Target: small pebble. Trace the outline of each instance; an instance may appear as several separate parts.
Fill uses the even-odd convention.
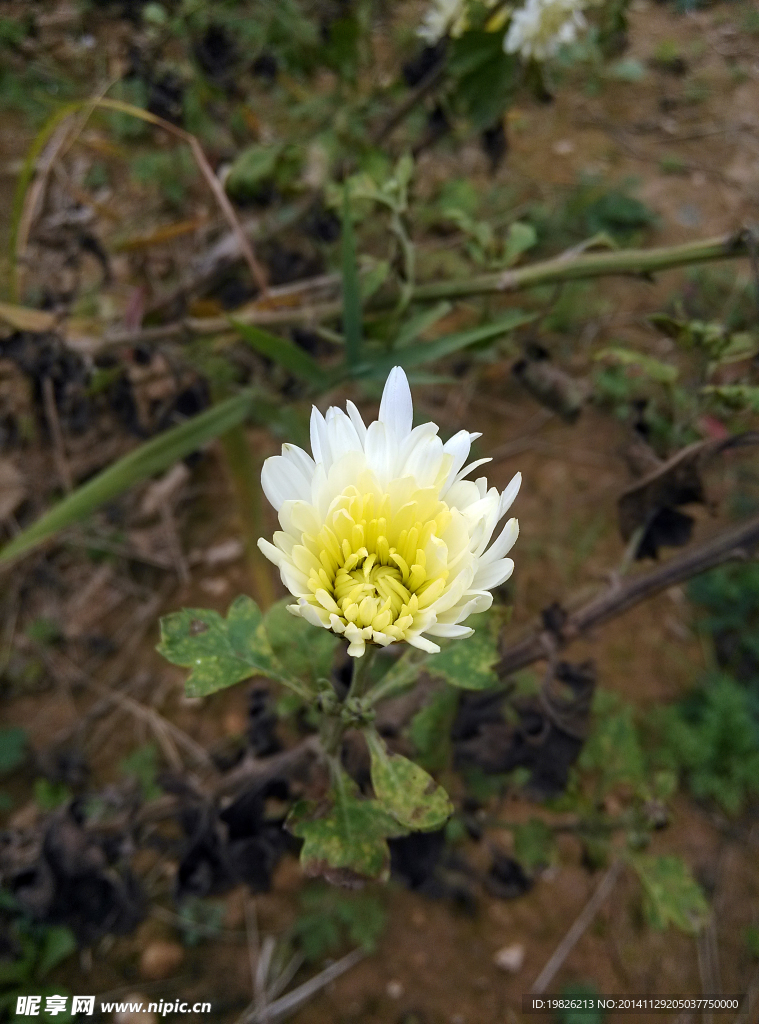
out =
[[[140,958],[139,969],[141,977],[150,980],[161,980],[169,977],[178,969],[184,958],[184,948],[177,943],[159,940],[150,943],[143,951]]]
[[[115,1012],[113,1019],[114,1024],[156,1024],[158,1018],[154,1012],[148,1012],[147,1008],[149,1004],[149,1000],[140,993],[132,993],[122,998],[122,1002],[126,1004],[135,1004],[144,1006],[145,1008],[143,1012],[128,1009]]]
[[[386,992],[391,999],[398,1000],[403,996],[405,990],[401,982],[397,980],[391,980],[387,983]]]
[[[517,973],[522,969],[525,955],[525,950],[522,944],[516,943],[504,947],[495,953],[493,960],[495,965],[506,972]]]

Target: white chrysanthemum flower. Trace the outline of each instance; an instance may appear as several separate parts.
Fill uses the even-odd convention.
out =
[[[426,13],[417,33],[428,45],[434,45],[445,35],[449,33],[455,37],[459,36],[465,31],[468,22],[467,13],[467,0],[433,0],[432,4]]]
[[[518,537],[518,523],[512,517],[491,545],[494,529],[516,498],[522,479],[518,473],[501,494],[482,477],[473,482],[464,478],[490,458],[465,465],[472,441],[481,435],[462,430],[443,445],[434,422],[412,428],[412,398],[405,373],[398,366],[391,371],[384,389],[378,419],[366,427],[355,404],[347,402],[347,414],[334,406],[323,416],[314,406],[311,419],[312,457],[295,445],[283,444],[282,455],[266,459],[261,475],[265,495],[279,515],[281,531],[274,534],[274,544],[262,538],[257,542],[264,555],[279,567],[283,583],[298,600],[288,610],[347,638],[351,657],[362,657],[367,642],[385,646],[401,640],[432,654],[440,648],[427,637],[464,638],[474,631],[462,624],[471,614],[487,610],[493,602],[490,590],[510,578],[514,566],[507,554]]]
[[[527,0],[524,6],[516,10],[512,16],[504,41],[504,48],[507,53],[518,53],[525,59],[545,60],[555,55],[562,46],[572,43],[588,25],[582,10],[587,6],[587,0]]]

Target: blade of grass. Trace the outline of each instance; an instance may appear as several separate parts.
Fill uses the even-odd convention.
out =
[[[409,345],[428,329],[449,313],[453,307],[450,302],[444,301],[427,310],[423,310],[409,319],[400,330],[396,338],[394,347],[396,351]]]
[[[18,285],[16,268],[19,251],[23,247],[19,243],[25,232],[23,230],[24,212],[27,206],[27,194],[36,170],[38,160],[50,140],[59,132],[59,143],[54,147],[57,153],[68,134],[68,126],[64,123],[83,106],[83,101],[77,101],[61,107],[43,124],[28,151],[15,187],[11,216],[9,254],[9,296],[15,302],[18,298]]]
[[[360,283],[356,255],[355,238],[350,211],[349,195],[346,187],[344,194],[342,224],[343,331],[346,349],[346,365],[352,369],[360,362],[362,351],[362,305]]]
[[[21,532],[0,551],[0,564],[7,563],[32,549],[59,531],[86,518],[102,504],[123,492],[133,485],[167,468],[208,441],[224,433],[245,419],[252,410],[256,394],[249,389],[212,407],[185,423],[168,430],[135,449],[64,498],[29,527]]]
[[[231,320],[233,325],[242,337],[255,351],[277,363],[289,372],[301,378],[319,390],[328,386],[328,376],[311,356],[297,345],[287,339],[279,337],[253,325],[246,324],[238,320]]]
[[[524,312],[520,310],[512,310],[497,321],[461,332],[445,336],[433,342],[397,350],[356,367],[354,372],[356,376],[385,376],[393,366],[399,364],[406,369],[422,365],[437,360],[478,343],[490,340],[535,320],[538,314]]]

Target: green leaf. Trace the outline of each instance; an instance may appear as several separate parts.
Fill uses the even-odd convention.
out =
[[[9,727],[0,730],[0,776],[9,774],[22,764],[25,758],[27,742],[27,731],[20,727]]]
[[[501,33],[478,30],[469,30],[456,39],[449,39],[449,54],[447,71],[457,81],[453,95],[457,104],[469,118],[475,130],[489,128],[505,111],[516,85],[516,73],[519,63],[515,56],[504,53]]]
[[[385,376],[394,366],[399,364],[407,369],[437,360],[473,345],[494,339],[536,319],[537,314],[527,313],[516,309],[510,311],[497,321],[464,331],[445,336],[435,341],[406,347],[399,351],[395,349],[390,355],[378,357],[371,362],[363,363],[355,368],[355,376]]]
[[[428,771],[438,771],[445,767],[448,762],[451,747],[450,731],[458,707],[459,695],[455,688],[443,687],[431,697],[430,701],[415,714],[409,723],[408,736],[414,746],[419,763]]]
[[[748,410],[759,413],[759,387],[745,384],[733,384],[731,385],[722,385],[706,386],[701,388],[701,393],[715,398],[730,407],[740,410]]]
[[[74,934],[69,928],[61,926],[46,927],[39,957],[34,971],[36,980],[42,980],[59,964],[78,949]]]
[[[232,319],[232,323],[243,339],[258,353],[277,363],[290,373],[301,378],[318,390],[324,389],[328,384],[329,378],[316,361],[304,350],[288,339],[279,337],[253,325],[245,324],[238,320]]]
[[[506,266],[512,266],[522,254],[537,244],[537,231],[531,224],[517,221],[510,225],[504,247],[504,257]]]
[[[44,778],[37,778],[34,785],[34,799],[42,811],[51,811],[68,802],[72,796],[71,791],[64,782],[53,782]]]
[[[350,209],[349,191],[345,187],[343,197],[342,226],[342,248],[343,323],[346,351],[346,362],[348,367],[355,367],[360,360],[362,347],[362,300],[356,253],[355,239]]]
[[[596,773],[598,780],[599,796],[604,797],[619,784],[627,784],[639,789],[646,784],[646,765],[635,720],[632,705],[623,704],[617,695],[597,689],[593,703],[593,729],[580,755],[578,766],[581,770]]]
[[[335,649],[339,643],[338,637],[330,630],[318,628],[287,611],[287,607],[293,600],[286,598],[273,605],[264,616],[264,626],[274,655],[287,675],[302,680],[315,690],[318,679],[330,678]]]
[[[293,926],[293,930],[303,954],[310,963],[315,963],[334,953],[342,946],[361,947],[367,952],[373,952],[386,923],[387,917],[383,904],[374,892],[348,893],[342,892],[330,886],[315,884],[302,891],[300,899],[301,910]]]
[[[264,185],[274,177],[279,162],[284,152],[284,145],[280,143],[266,145],[252,145],[242,151],[232,165],[225,182],[225,189],[232,198],[243,200],[255,199]]]
[[[701,889],[692,876],[688,867],[680,857],[668,855],[659,857],[641,854],[631,856],[630,860],[638,875],[644,888],[645,898],[645,912],[650,925],[657,930],[663,930],[671,924],[687,934],[696,934],[706,923],[710,913],[709,905]]]
[[[535,817],[524,823],[514,826],[513,831],[515,857],[523,866],[530,870],[549,864],[554,840],[553,832],[545,822]]]
[[[161,642],[156,649],[171,663],[192,669],[185,688],[188,696],[205,696],[255,675],[262,675],[284,683],[306,698],[310,695],[304,686],[284,676],[281,667],[275,658],[265,630],[260,609],[252,599],[244,595],[237,598],[230,607],[226,620],[216,611],[204,609],[185,609],[161,618]]]
[[[350,886],[368,879],[379,879],[385,882],[389,876],[390,856],[386,839],[406,834],[407,830],[385,811],[378,801],[358,798],[357,786],[342,772],[331,794],[332,804],[301,800],[293,807],[285,823],[289,831],[304,841],[300,857],[304,873],[310,877],[323,876],[329,881]]]
[[[595,360],[607,359],[618,365],[625,366],[633,366],[639,369],[644,375],[661,384],[671,384],[675,382],[678,376],[678,371],[677,367],[636,351],[622,347],[609,347],[596,354]]]
[[[62,529],[69,527],[91,515],[97,508],[139,482],[167,468],[246,418],[252,410],[255,398],[254,391],[247,390],[212,407],[183,424],[165,431],[128,454],[75,490],[7,544],[0,552],[0,563],[9,561],[27,552]]]
[[[483,690],[498,686],[499,680],[492,667],[500,658],[497,644],[498,624],[498,617],[492,614],[473,617],[472,626],[476,620],[478,624],[473,636],[467,639],[451,641],[440,653],[429,657],[425,664],[425,669],[431,676],[440,678],[451,685],[465,690]]]
[[[376,796],[385,809],[406,828],[419,831],[431,831],[442,827],[453,812],[453,807],[444,789],[435,783],[431,776],[418,765],[401,755],[388,753],[382,740],[374,728],[365,732],[371,756],[371,777]]]

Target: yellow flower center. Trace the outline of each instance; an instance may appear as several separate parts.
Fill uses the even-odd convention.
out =
[[[343,626],[352,623],[358,628],[401,640],[417,614],[435,601],[444,591],[449,573],[447,565],[447,548],[440,538],[452,518],[447,504],[437,499],[437,488],[418,489],[394,498],[403,502],[399,508],[388,494],[360,493],[355,486],[350,486],[332,504],[318,536],[304,534],[301,541],[308,554],[301,566],[307,572],[313,603],[339,618]]]

